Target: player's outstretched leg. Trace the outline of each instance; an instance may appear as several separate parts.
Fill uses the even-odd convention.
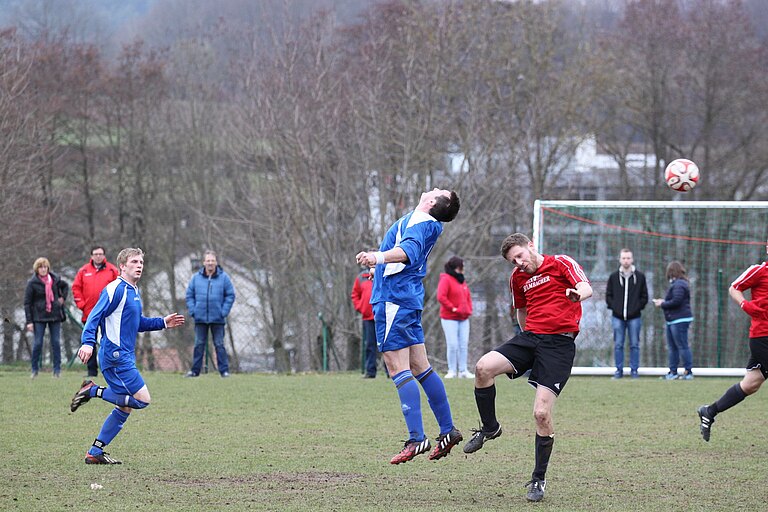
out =
[[[416,441],[410,440],[405,442],[403,450],[393,457],[390,461],[391,464],[400,464],[411,460],[418,455],[428,452],[430,450],[431,446],[429,439],[426,436],[422,441]]]
[[[96,464],[115,465],[122,464],[122,461],[113,458],[106,452],[102,452],[97,455],[93,455],[89,453],[86,454],[85,463],[90,465],[91,464]]]
[[[89,401],[91,397],[90,390],[96,385],[93,381],[89,380],[84,380],[79,390],[75,394],[71,401],[70,408],[71,412],[75,412],[81,405]]]
[[[709,406],[703,405],[697,409],[697,413],[699,417],[700,421],[700,433],[702,437],[705,442],[709,442],[711,433],[711,427],[715,420],[714,416],[709,413]]]
[[[426,452],[431,448],[430,441],[424,434],[420,403],[421,399],[418,385],[410,370],[405,370],[391,377],[397,389],[403,415],[409,432],[409,438],[400,452],[391,459],[390,464],[399,464],[411,460],[416,456]]]
[[[429,454],[428,459],[431,460],[437,460],[444,457],[450,453],[451,449],[464,439],[459,430],[453,427],[450,431],[444,434],[440,434],[436,439],[437,443],[433,451]]]
[[[106,419],[98,436],[91,447],[86,454],[85,464],[122,464],[122,462],[113,458],[104,452],[104,448],[113,440],[122,429],[130,414],[116,407],[111,412]]]
[[[428,402],[439,425],[440,429],[440,434],[437,438],[437,443],[434,449],[429,456],[429,460],[437,460],[444,457],[450,453],[451,449],[464,439],[458,429],[453,425],[452,414],[443,382],[431,366],[427,370],[416,376],[416,380],[419,382],[428,398]]]
[[[467,453],[473,453],[481,449],[486,441],[494,439],[500,436],[502,432],[501,426],[496,419],[495,406],[496,389],[494,383],[489,386],[484,388],[475,388],[474,393],[477,406],[481,421],[481,429],[472,429],[473,434],[469,441],[465,444],[463,452]]]
[[[524,485],[528,488],[526,499],[532,502],[537,502],[542,500],[544,496],[546,485],[546,480],[533,479]]]
[[[497,423],[497,427],[493,430],[485,431],[482,427],[478,429],[471,429],[473,434],[469,441],[465,445],[463,451],[468,454],[473,453],[481,449],[486,441],[494,439],[498,437],[502,434],[502,430],[501,425]]]

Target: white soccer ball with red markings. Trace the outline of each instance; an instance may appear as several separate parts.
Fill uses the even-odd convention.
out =
[[[680,192],[686,192],[692,190],[697,184],[699,179],[700,173],[698,166],[691,160],[681,158],[671,161],[664,170],[664,178],[668,186],[673,190]]]

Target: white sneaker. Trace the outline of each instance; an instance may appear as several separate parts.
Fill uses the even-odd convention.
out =
[[[474,379],[475,375],[467,370],[464,371],[459,373],[459,378],[463,378]]]
[[[443,377],[446,379],[456,378],[457,376],[456,372],[450,371]]]

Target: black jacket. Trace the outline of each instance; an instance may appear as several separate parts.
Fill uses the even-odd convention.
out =
[[[56,274],[49,272],[53,280],[52,288],[54,299],[50,313],[46,311],[45,289],[45,285],[36,274],[29,279],[26,286],[24,302],[26,320],[26,324],[38,322],[62,322],[64,315],[62,307],[58,300],[59,297],[66,299],[69,289],[69,285]]]
[[[636,269],[628,279],[624,277],[619,269],[609,276],[606,291],[606,302],[608,307],[612,312],[614,317],[624,320],[628,320],[639,317],[643,309],[648,302],[648,293],[645,275]]]

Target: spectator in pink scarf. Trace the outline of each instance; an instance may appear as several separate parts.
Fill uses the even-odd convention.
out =
[[[32,373],[30,377],[34,378],[38,375],[42,353],[43,341],[46,325],[49,329],[51,346],[51,357],[53,364],[53,377],[59,378],[61,368],[61,351],[60,346],[61,324],[65,317],[63,305],[70,287],[57,275],[50,271],[50,261],[46,258],[42,257],[35,260],[33,267],[34,274],[28,281],[26,286],[24,302],[27,330],[34,333],[34,341],[31,359]]]

